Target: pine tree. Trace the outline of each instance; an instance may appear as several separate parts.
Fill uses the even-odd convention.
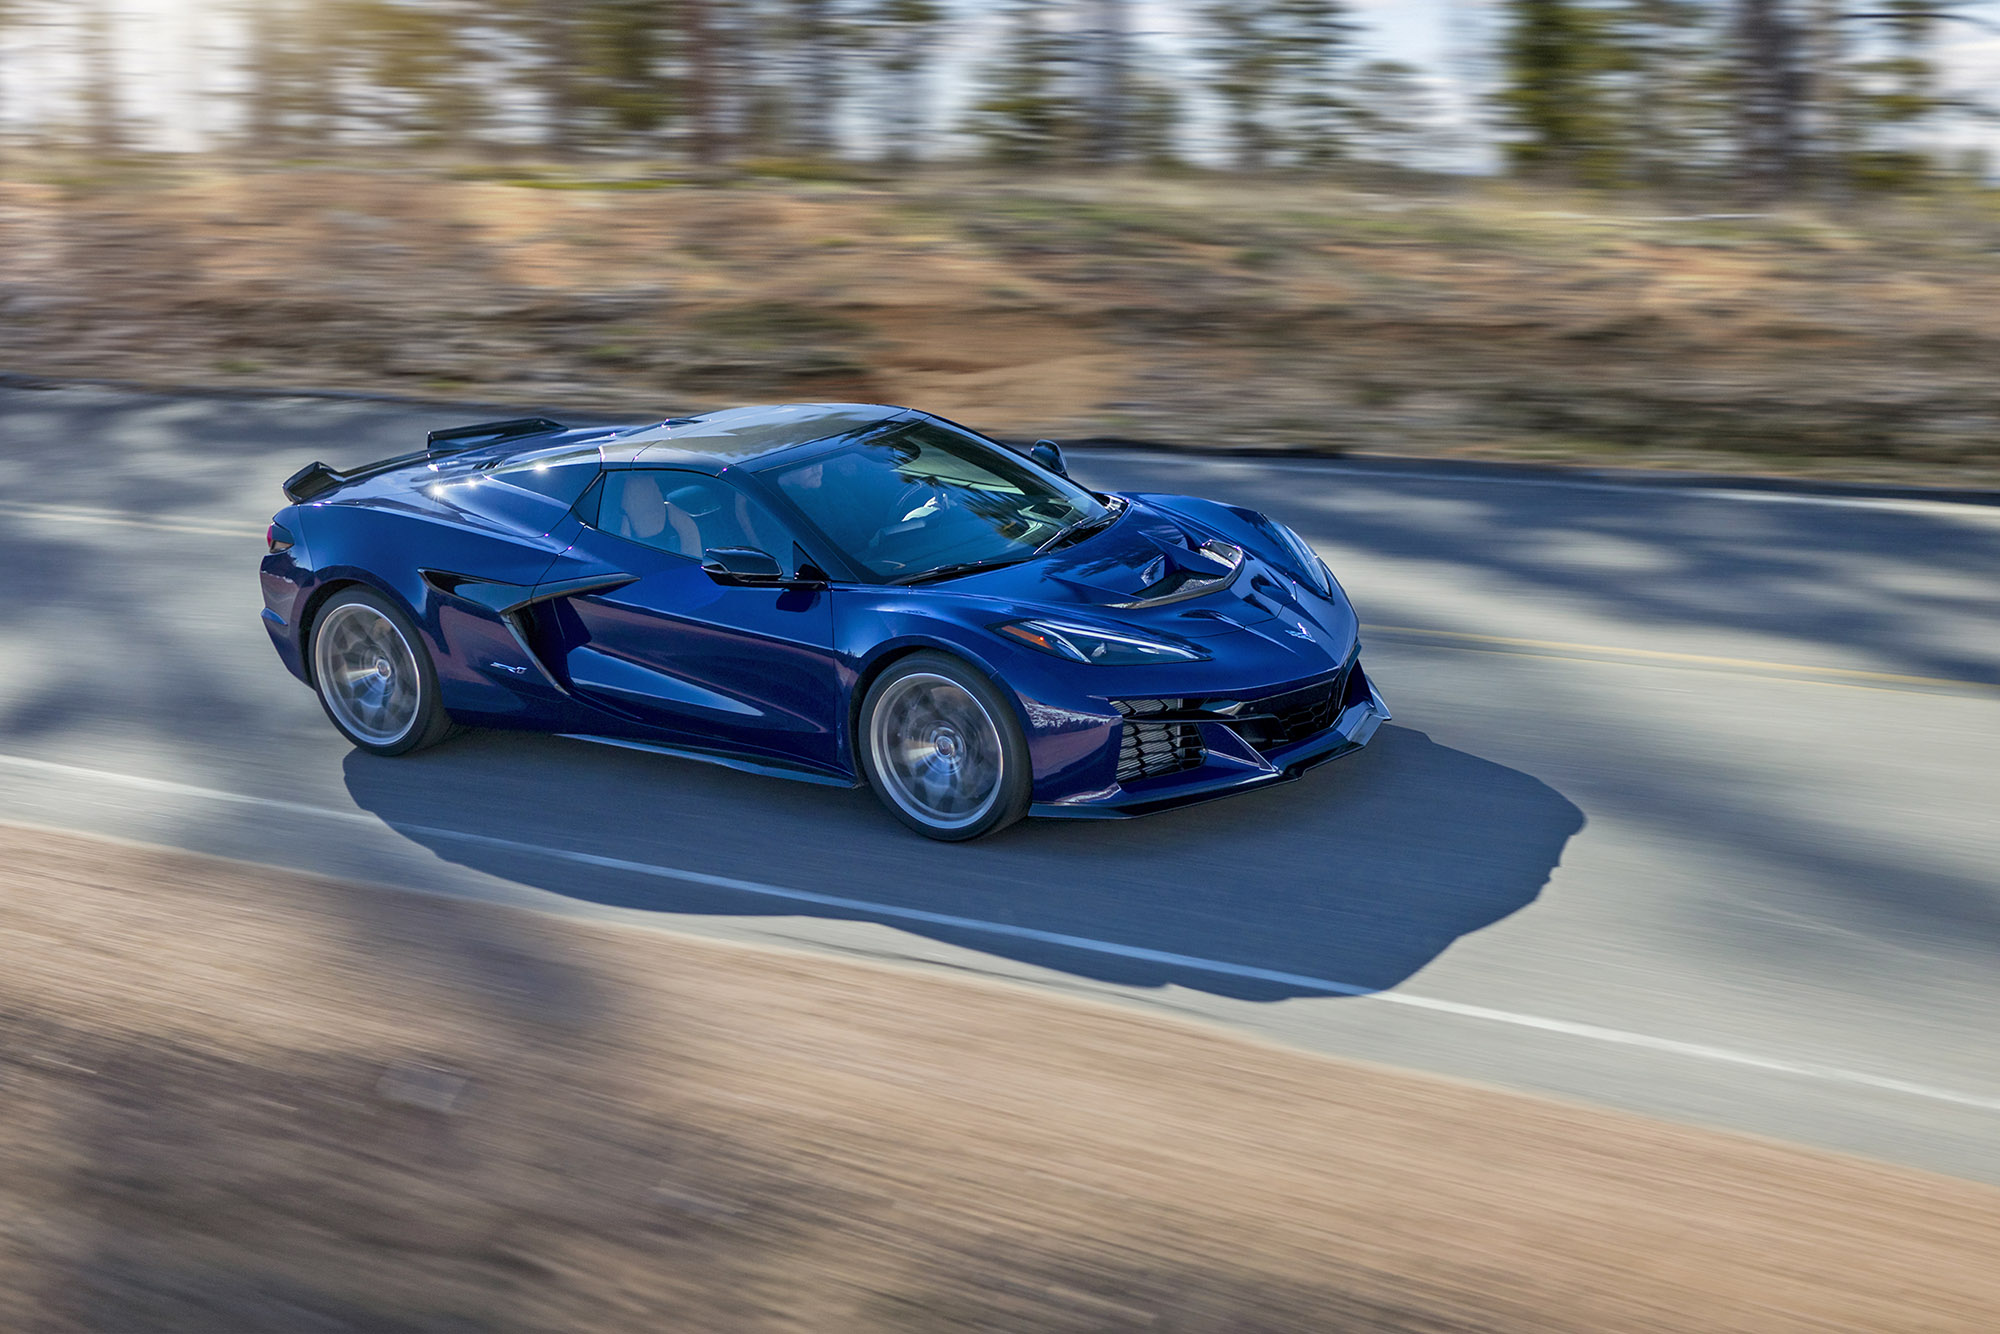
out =
[[[1076,140],[1080,115],[1070,90],[1077,58],[1073,34],[1050,25],[1045,0],[1015,0],[1007,16],[1007,33],[996,61],[985,70],[986,94],[973,107],[967,127],[995,160],[1016,164],[1043,164],[1061,157]]]
[[[721,17],[719,0],[680,0],[685,69],[683,98],[690,124],[693,157],[699,164],[710,165],[720,162],[725,150],[722,96],[722,67],[726,64],[730,38]]]
[[[1620,127],[1622,170],[1629,181],[1655,189],[1666,188],[1726,167],[1731,132],[1727,74],[1716,7],[1701,0],[1611,0],[1605,14],[1606,33],[1613,47],[1608,60],[1614,92],[1612,108]]]
[[[323,43],[337,26],[312,11],[311,0],[245,0],[243,13],[248,34],[243,53],[245,81],[245,138],[252,151],[272,155],[307,149],[321,151],[337,132],[338,108],[335,98],[336,77],[347,56],[344,51],[328,49]]]
[[[925,77],[932,36],[945,15],[936,0],[877,0],[864,19],[865,40],[872,49],[874,68],[880,77],[876,81],[877,127],[885,160],[904,165],[920,154],[928,122]]]
[[[533,0],[530,12],[531,38],[535,52],[534,79],[541,102],[540,111],[545,149],[557,159],[569,157],[577,148],[580,140],[579,103],[574,80],[577,52],[572,7],[568,0]]]
[[[1405,63],[1378,59],[1362,65],[1353,75],[1345,130],[1354,155],[1379,163],[1409,166],[1419,161],[1433,145],[1438,109],[1422,83],[1418,69]]]
[[[1125,156],[1128,148],[1130,107],[1128,57],[1128,17],[1124,0],[1091,0],[1087,7],[1089,68],[1087,146],[1089,157],[1101,163],[1115,163]]]
[[[1799,33],[1788,6],[1781,0],[1736,0],[1738,142],[1743,178],[1753,193],[1767,197],[1786,193],[1796,185],[1799,166],[1801,119],[1807,84],[1800,62]]]
[[[1277,0],[1274,17],[1281,46],[1279,65],[1292,158],[1304,166],[1322,166],[1345,157],[1356,108],[1351,97],[1349,62],[1353,28],[1342,0]]]
[[[574,100],[579,110],[614,138],[648,137],[661,130],[671,117],[676,102],[664,69],[675,38],[668,11],[655,0],[592,0],[576,7],[577,53]]]
[[[1917,146],[1916,133],[1939,113],[1956,110],[1991,118],[1991,108],[1955,101],[1944,93],[1934,47],[1944,23],[1979,20],[1965,11],[1976,7],[1967,0],[1878,0],[1855,13],[1838,4],[1823,5],[1847,20],[1847,45],[1865,54],[1832,69],[1828,100],[1846,113],[1835,125],[1844,132],[1845,158],[1837,165],[1856,183],[1888,189],[1913,184],[1931,165]]]
[[[1125,142],[1128,158],[1154,168],[1176,167],[1182,163],[1180,136],[1182,101],[1175,85],[1160,77],[1141,73],[1131,77],[1126,93],[1128,107]]]
[[[1203,52],[1214,71],[1213,87],[1223,101],[1237,166],[1247,171],[1285,163],[1320,167],[1344,157],[1354,111],[1348,92],[1351,27],[1344,0],[1211,0],[1202,11],[1205,33]]]
[[[87,138],[92,150],[102,156],[115,153],[124,147],[124,124],[119,95],[119,81],[109,0],[88,0],[81,8],[79,41],[83,60],[83,97]]]
[[[790,29],[796,59],[791,66],[794,114],[789,128],[792,147],[811,156],[831,153],[834,142],[834,122],[842,92],[842,64],[839,58],[840,18],[835,0],[790,0]]]
[[[1500,47],[1505,81],[1496,99],[1511,134],[1505,148],[1516,169],[1532,173],[1555,174],[1594,184],[1616,184],[1623,171],[1619,123],[1614,111],[1612,79],[1621,62],[1602,9],[1583,0],[1508,0],[1507,22]]]
[[[1210,0],[1201,11],[1207,36],[1203,51],[1217,73],[1212,86],[1224,104],[1227,128],[1237,166],[1246,171],[1262,170],[1272,163],[1279,137],[1270,122],[1286,50],[1270,0]]]
[[[7,146],[5,128],[11,90],[7,78],[13,73],[4,60],[0,58],[0,162],[4,162]],[[18,25],[22,19],[25,6],[20,0],[0,0],[0,42],[4,40],[9,29]]]
[[[313,7],[307,19],[318,27],[310,45],[322,55],[311,63],[325,81],[308,98],[316,103],[333,96],[333,80],[340,72],[330,57],[336,45],[345,45],[357,78],[368,86],[369,96],[353,100],[377,129],[392,133],[404,144],[464,149],[475,141],[486,114],[486,76],[479,59],[482,13],[467,1],[444,5],[434,0],[350,0],[344,15],[323,3]],[[336,35],[329,19],[338,16],[341,31]],[[334,114],[324,108],[308,118]]]

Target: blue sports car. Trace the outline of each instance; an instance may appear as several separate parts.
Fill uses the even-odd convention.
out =
[[[1071,480],[1052,441],[1021,454],[932,414],[871,404],[746,407],[633,427],[572,428],[534,417],[431,432],[426,449],[344,472],[315,461],[286,481],[261,568],[265,624],[284,665],[316,691],[329,719],[356,747],[391,756],[436,744],[462,725],[534,729],[822,783],[870,786],[896,818],[933,839],[974,839],[1026,816],[1130,817],[1279,781],[1364,744],[1389,713],[1359,664],[1356,616],[1328,567],[1292,529],[1252,510],[1182,496],[1094,493]]]

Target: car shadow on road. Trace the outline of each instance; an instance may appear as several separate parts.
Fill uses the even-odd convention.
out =
[[[1254,1000],[1394,988],[1460,939],[1533,903],[1585,819],[1575,805],[1535,777],[1438,743],[1414,728],[1386,726],[1368,750],[1286,785],[1187,810],[1126,822],[1031,821],[975,845],[934,845],[893,824],[867,793],[823,789],[546,737],[480,734],[413,758],[386,761],[356,751],[345,762],[346,785],[359,805],[442,859],[513,883],[592,903],[664,914],[871,920],[983,953],[1120,985],[1181,987]],[[762,893],[533,852],[536,847],[755,883]],[[838,906],[783,897],[797,891],[851,901]]]

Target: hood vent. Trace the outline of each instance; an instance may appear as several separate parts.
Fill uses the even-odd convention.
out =
[[[1209,539],[1183,556],[1177,553],[1164,556],[1147,570],[1164,566],[1165,573],[1141,591],[1139,599],[1109,604],[1120,609],[1138,609],[1156,607],[1204,596],[1228,588],[1240,574],[1244,563],[1244,552],[1233,543]]]

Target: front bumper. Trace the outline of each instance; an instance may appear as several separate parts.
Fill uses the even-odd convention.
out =
[[[1284,745],[1259,749],[1246,739],[1239,728],[1223,722],[1196,722],[1204,754],[1201,764],[1181,772],[1116,783],[1104,789],[1034,804],[1029,813],[1038,817],[1080,819],[1131,818],[1295,779],[1318,765],[1360,749],[1392,715],[1356,657],[1347,671],[1338,713],[1326,729]]]

